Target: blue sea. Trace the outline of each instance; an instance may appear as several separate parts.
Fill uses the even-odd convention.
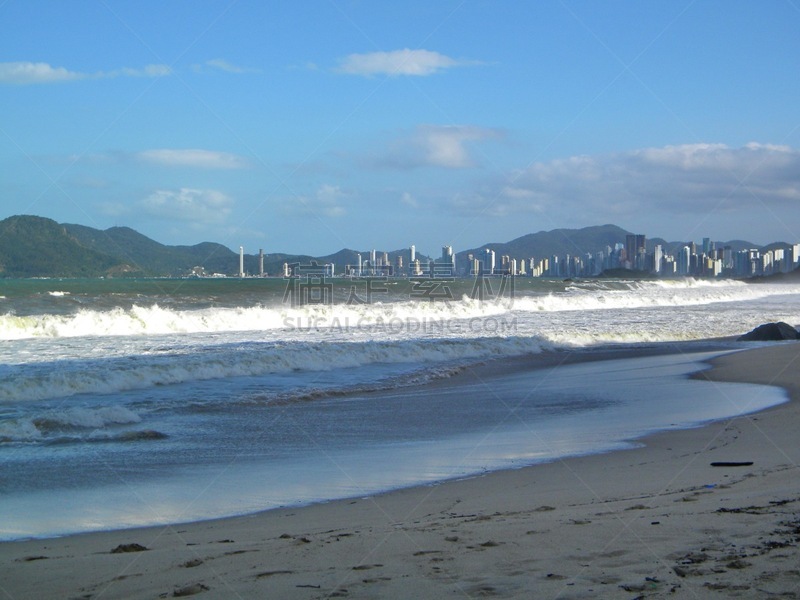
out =
[[[800,285],[689,280],[666,281],[502,279],[457,280],[327,279],[288,279],[0,280],[0,540],[198,520],[349,497],[627,447],[646,434],[757,411],[787,400],[783,390],[739,384],[716,384],[688,379],[711,356],[747,346],[730,340],[701,341],[738,335],[768,321],[800,322]],[[642,349],[640,358],[563,364],[560,357],[626,348]],[[645,350],[664,343],[678,345],[678,353],[650,357]]]

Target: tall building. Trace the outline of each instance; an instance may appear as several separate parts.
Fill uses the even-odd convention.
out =
[[[661,244],[655,246],[654,250],[653,263],[653,272],[657,274],[661,273],[662,268],[663,250]]]
[[[678,259],[677,272],[681,275],[689,275],[691,271],[691,258],[692,254],[690,246],[684,246],[680,251]]]
[[[496,261],[495,252],[492,250],[487,248],[485,251],[484,273],[487,275],[491,275],[494,274],[496,266],[495,261]]]
[[[259,249],[259,275],[260,277],[264,277],[264,254],[263,249]]]
[[[476,258],[471,258],[471,265],[472,273],[475,277],[481,275],[482,267],[480,260]]]
[[[239,272],[239,277],[242,278],[244,277],[244,251],[242,246],[241,245],[239,249],[240,253]]]
[[[644,270],[644,265],[637,264],[640,262],[639,256],[646,251],[646,236],[642,234],[627,234],[626,237],[625,248],[626,260],[630,262],[630,268]]]
[[[452,246],[442,246],[442,262],[447,265],[451,272],[451,275],[455,275],[455,255]]]

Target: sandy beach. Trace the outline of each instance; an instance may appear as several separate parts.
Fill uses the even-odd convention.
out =
[[[796,467],[800,459],[800,343],[786,343],[729,354],[714,360],[713,368],[695,375],[712,381],[748,382],[782,386],[792,401],[762,412],[693,429],[648,436],[636,449],[577,458],[374,496],[213,521],[0,544],[0,597],[15,600],[50,598],[160,598],[196,595],[205,598],[617,598],[800,597],[800,478]]]

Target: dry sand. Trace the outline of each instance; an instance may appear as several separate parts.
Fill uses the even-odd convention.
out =
[[[797,466],[800,459],[800,343],[787,343],[725,356],[715,361],[715,368],[698,376],[712,380],[745,381],[784,386],[794,401],[769,410],[692,430],[664,433],[647,438],[642,448],[580,458],[365,498],[206,522],[0,544],[0,597],[14,600],[52,598],[158,598],[194,595],[204,598],[662,598],[800,598],[800,479]],[[111,553],[112,548],[137,543],[147,550]],[[751,466],[713,467],[711,462],[753,462]]]

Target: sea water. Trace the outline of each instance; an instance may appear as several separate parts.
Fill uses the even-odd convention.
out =
[[[585,363],[548,369],[510,371],[493,377],[492,370],[517,356],[570,351],[735,336],[769,320],[800,324],[800,285],[718,281],[559,281],[491,278],[434,282],[346,279],[312,282],[318,295],[298,296],[304,281],[279,279],[27,280],[0,281],[0,538],[7,539],[193,520],[352,496],[623,447],[647,433],[756,411],[786,400],[783,391],[756,386],[705,383],[687,378],[709,355],[701,343],[692,354]],[[465,376],[471,364],[488,363],[479,382]],[[730,351],[743,346],[728,341]]]

